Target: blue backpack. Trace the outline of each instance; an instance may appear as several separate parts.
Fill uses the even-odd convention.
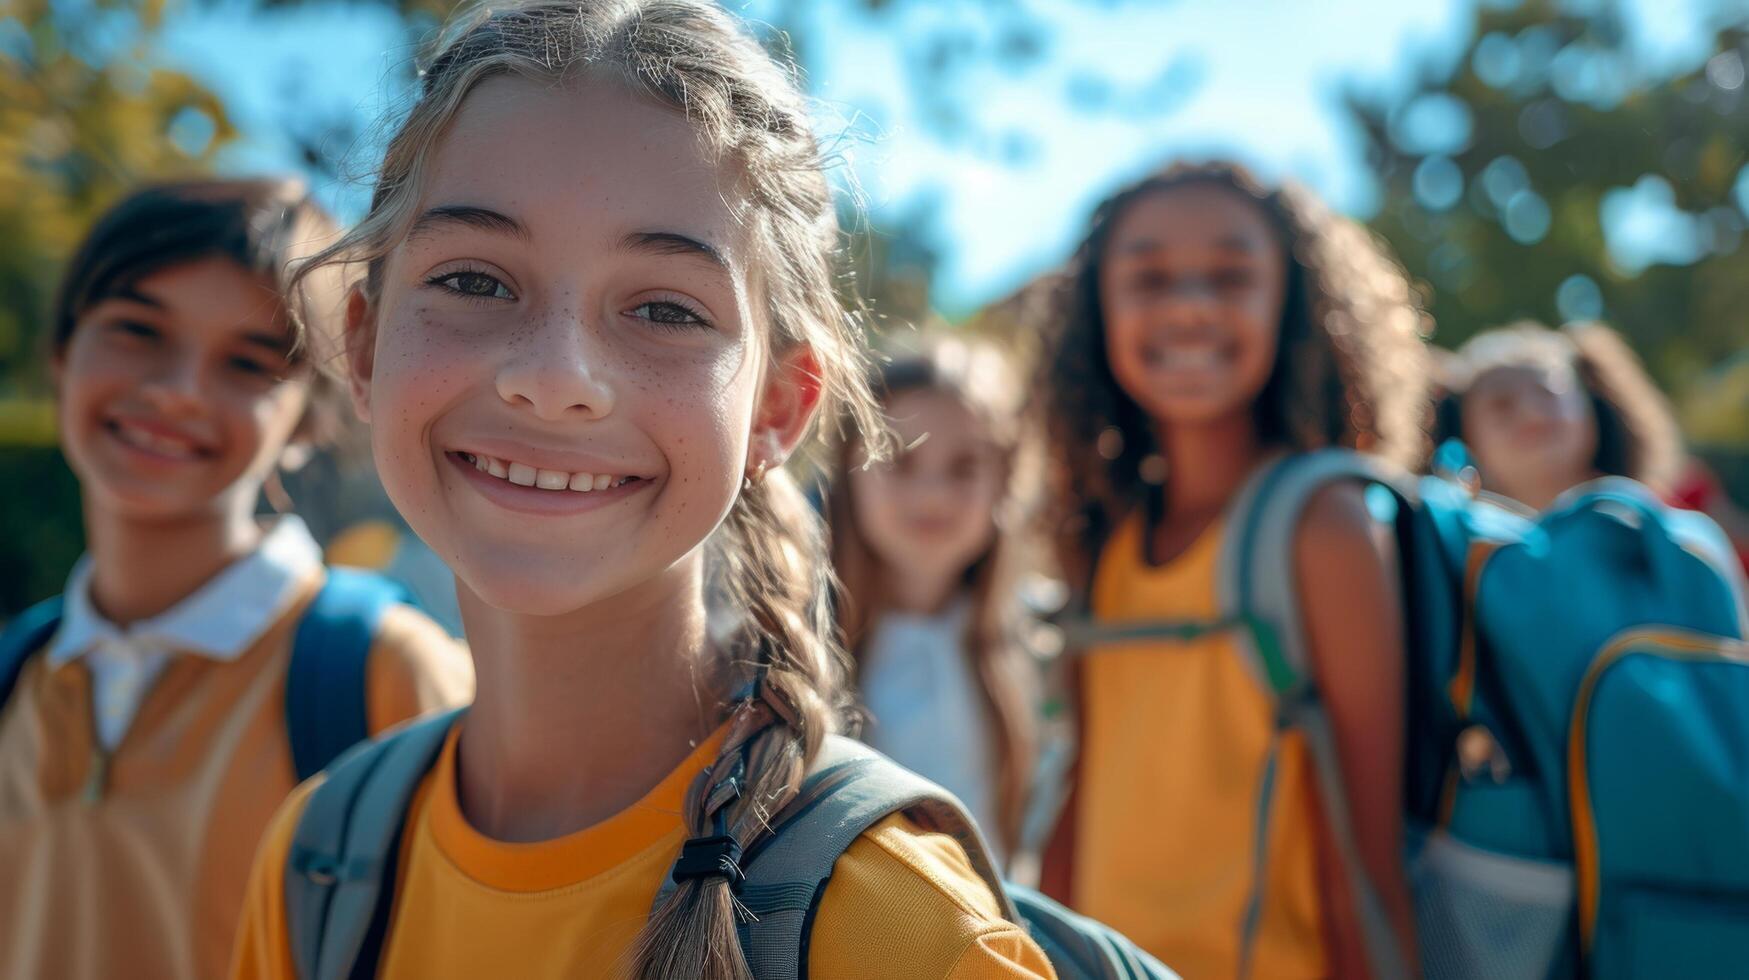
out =
[[[1741,579],[1722,532],[1702,515],[1670,509],[1639,483],[1612,477],[1574,489],[1541,517],[1520,513],[1439,476],[1417,479],[1368,457],[1332,450],[1285,461],[1301,483],[1349,479],[1373,483],[1396,525],[1404,574],[1409,655],[1406,805],[1411,837],[1409,863],[1424,976],[1446,978],[1711,977],[1741,975],[1749,938],[1749,662]],[[1292,632],[1298,619],[1276,613],[1281,632]]]
[[[1001,882],[975,824],[952,795],[856,741],[829,735],[794,801],[773,818],[773,831],[747,850],[741,862],[746,877],[738,898],[754,915],[739,927],[742,950],[757,980],[801,980],[807,976],[808,933],[839,856],[867,829],[891,814],[902,813],[925,830],[954,836],[1002,905],[1004,917],[1025,926],[1063,980],[1172,980],[1176,975],[1113,930],[1067,910],[1036,892]],[[357,747],[337,763],[311,795],[294,834],[285,875],[286,915],[296,976],[304,980],[331,980],[375,976],[390,922],[402,830],[409,805],[459,714],[458,710],[420,721]],[[655,902],[660,903],[673,882],[669,880]]]
[[[412,604],[412,597],[397,582],[371,573],[341,568],[329,568],[326,582],[301,618],[294,640],[286,681],[285,718],[297,778],[300,782],[323,769],[349,747],[368,738],[366,675],[369,652],[383,612],[392,604]],[[34,605],[12,620],[0,635],[0,706],[7,701],[27,659],[50,640],[62,619],[62,599],[58,595]]]

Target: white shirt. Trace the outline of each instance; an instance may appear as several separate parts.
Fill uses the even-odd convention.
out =
[[[994,849],[997,824],[997,771],[980,682],[964,644],[970,613],[969,603],[958,599],[940,614],[932,616],[889,612],[876,623],[865,648],[860,673],[862,696],[872,718],[863,740],[890,758],[949,790],[964,803]]]
[[[96,732],[104,748],[112,751],[120,743],[145,696],[174,653],[187,652],[223,662],[235,661],[281,618],[309,576],[321,566],[321,551],[300,518],[290,515],[279,517],[254,552],[235,562],[164,613],[120,628],[97,611],[90,596],[92,566],[88,554],[75,565],[65,590],[63,619],[46,653],[51,670],[83,657],[91,675]]]

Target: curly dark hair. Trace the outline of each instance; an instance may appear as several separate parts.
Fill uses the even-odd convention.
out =
[[[1376,453],[1410,466],[1426,453],[1428,367],[1424,339],[1431,326],[1405,273],[1380,241],[1360,224],[1340,216],[1294,184],[1269,189],[1236,163],[1212,162],[1171,166],[1119,191],[1096,208],[1089,230],[1071,262],[1059,298],[1058,331],[1040,368],[1052,462],[1055,530],[1064,570],[1071,580],[1084,583],[1094,557],[1122,516],[1143,503],[1158,480],[1150,481],[1143,463],[1157,451],[1153,422],[1116,382],[1108,358],[1099,277],[1114,226],[1128,207],[1145,196],[1185,187],[1204,187],[1244,196],[1262,210],[1280,237],[1287,268],[1279,341],[1273,373],[1255,403],[1255,419],[1261,443],[1296,450],[1343,446]]]
[[[1530,320],[1476,334],[1456,354],[1451,390],[1441,401],[1435,437],[1439,442],[1463,437],[1463,400],[1473,382],[1489,370],[1508,366],[1541,364],[1554,357],[1570,364],[1587,394],[1597,430],[1597,447],[1592,466],[1601,474],[1629,477],[1665,493],[1679,476],[1687,453],[1674,411],[1625,338],[1603,323],[1581,321],[1555,330]]]

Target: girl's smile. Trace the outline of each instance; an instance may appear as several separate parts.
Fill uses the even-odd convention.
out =
[[[540,615],[584,608],[692,560],[732,506],[743,481],[757,395],[766,377],[763,332],[756,328],[744,260],[748,242],[723,171],[706,158],[687,120],[607,82],[560,89],[512,78],[484,81],[468,96],[436,154],[411,232],[384,264],[380,295],[368,309],[354,303],[355,397],[370,419],[382,483],[417,533],[450,562],[464,588],[500,610]],[[605,138],[610,133],[638,133],[636,140]]]
[[[310,368],[292,363],[286,313],[268,280],[226,257],[208,257],[156,271],[92,305],[55,359],[59,421],[65,451],[87,494],[118,515],[153,520],[253,510],[261,482],[278,462],[305,414],[310,388]]]

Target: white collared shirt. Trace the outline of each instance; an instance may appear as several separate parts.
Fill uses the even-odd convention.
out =
[[[254,552],[230,565],[166,612],[119,628],[97,611],[90,596],[91,560],[87,554],[76,564],[65,590],[63,619],[46,652],[51,670],[83,657],[91,674],[96,732],[103,746],[112,751],[122,740],[147,692],[174,653],[191,653],[224,663],[236,660],[282,617],[306,580],[321,566],[321,551],[300,518],[290,515],[279,517]]]

